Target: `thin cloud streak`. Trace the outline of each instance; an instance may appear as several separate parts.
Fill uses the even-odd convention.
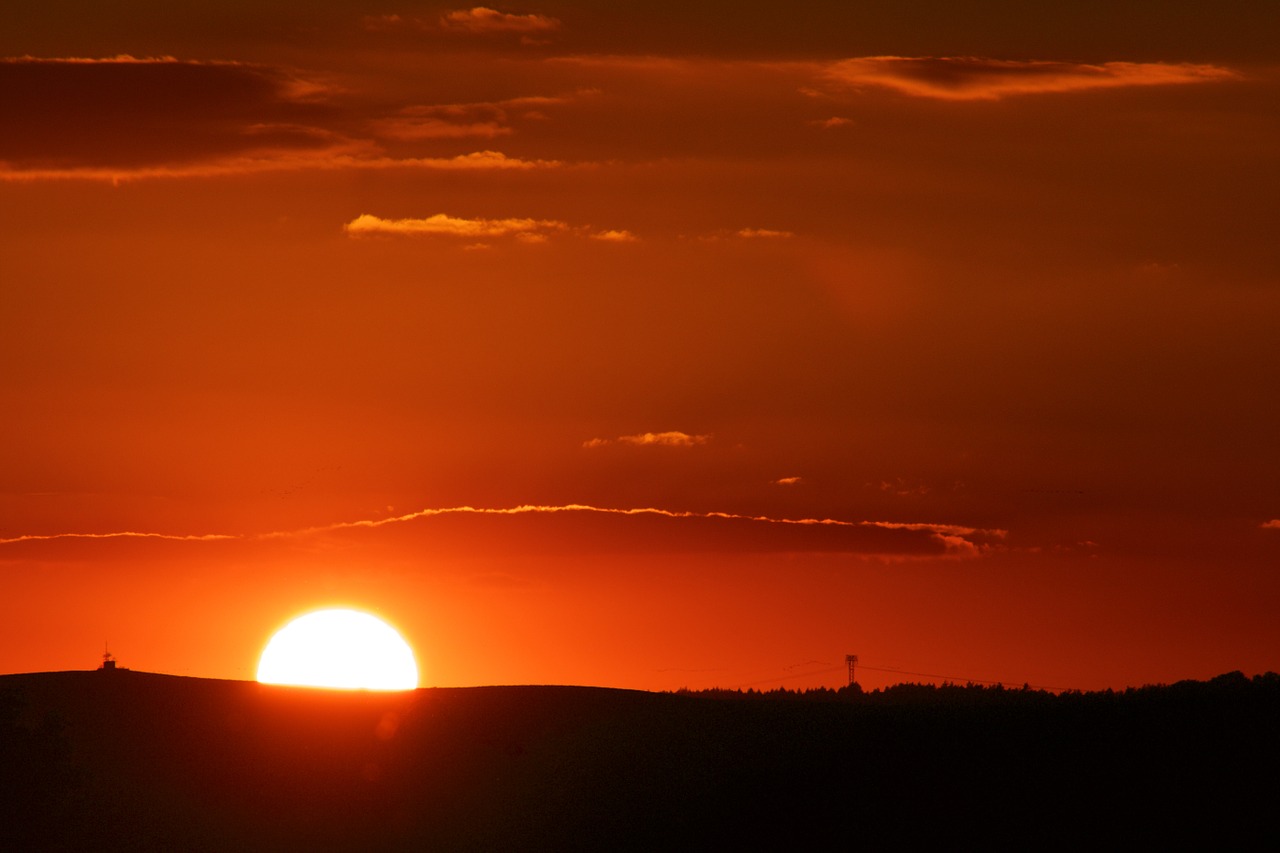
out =
[[[710,233],[699,235],[692,238],[702,242],[711,243],[726,241],[785,241],[796,237],[795,232],[784,230],[764,228],[746,227],[735,230],[720,230]]]
[[[551,33],[561,28],[560,19],[536,13],[519,14],[507,13],[487,7],[480,6],[466,9],[449,11],[436,17],[393,14],[372,15],[364,17],[361,22],[364,29],[373,32],[386,32],[405,29],[427,32],[435,31],[463,35],[485,35],[509,33],[527,35],[535,33]]]
[[[167,534],[151,532],[127,531],[102,533],[78,533],[32,534],[0,539],[0,545],[28,542],[70,539],[156,539],[172,541],[191,541],[196,542],[238,540],[250,538],[240,534]]]
[[[545,243],[552,233],[573,235],[607,243],[633,243],[640,239],[627,230],[593,231],[587,228],[573,226],[561,221],[518,217],[495,219],[455,217],[443,212],[423,218],[387,219],[371,214],[361,214],[342,227],[352,237],[376,236],[485,238],[490,237],[512,237],[523,243]]]
[[[531,218],[473,219],[454,217],[441,213],[424,218],[386,219],[364,213],[343,227],[348,233],[357,236],[376,234],[415,235],[437,235],[467,237],[487,237],[528,234],[536,234],[550,230],[564,230],[568,227],[565,223],[549,220],[536,220]]]
[[[68,539],[148,538],[175,541],[207,542],[218,541],[254,541],[295,538],[343,530],[374,529],[440,516],[457,515],[513,516],[539,514],[585,513],[624,516],[652,516],[676,519],[697,519],[742,521],[760,524],[807,527],[876,528],[924,533],[942,545],[949,554],[963,556],[979,556],[984,547],[968,537],[1004,539],[1008,532],[1001,529],[983,529],[957,525],[916,522],[858,521],[829,518],[784,518],[717,511],[671,510],[653,507],[625,508],[600,507],[586,504],[542,505],[525,504],[513,507],[493,508],[465,506],[424,509],[409,513],[378,519],[366,519],[254,534],[195,534],[185,535],[130,531],[101,533],[32,534],[0,539],[0,545]]]
[[[953,101],[996,100],[1011,95],[1058,93],[1094,89],[1212,82],[1235,79],[1239,76],[1232,70],[1208,64],[1111,62],[1096,64],[1049,61],[1017,61],[972,57],[922,57],[874,56],[837,61],[828,66],[824,75],[834,82],[855,87],[867,85],[883,87],[911,96]]]
[[[544,120],[548,117],[542,110],[569,104],[592,93],[587,90],[580,90],[570,94],[550,96],[540,95],[526,96],[490,101],[432,104],[416,104],[403,107],[392,116],[370,119],[369,126],[376,136],[402,140],[441,139],[474,136],[491,138],[514,133],[510,123],[513,118]]]
[[[468,506],[423,510],[382,519],[341,522],[301,530],[262,534],[258,538],[290,537],[336,531],[345,529],[376,528],[430,517],[455,514],[499,515],[555,514],[576,512],[626,516],[655,516],[676,519],[734,520],[762,524],[809,527],[876,528],[924,533],[941,545],[949,556],[976,557],[984,553],[984,546],[973,541],[969,537],[1004,539],[1008,531],[1001,529],[982,529],[956,525],[912,522],[854,521],[829,518],[783,518],[716,511],[670,510],[652,507],[632,508],[612,508],[581,504],[562,505],[523,505],[507,508],[477,508]]]
[[[0,182],[66,181],[70,180],[103,181],[115,184],[136,180],[222,177],[274,172],[317,170],[392,170],[396,169],[450,171],[522,170],[558,168],[563,165],[560,161],[530,160],[509,157],[498,151],[473,152],[449,158],[393,158],[382,156],[359,156],[344,148],[343,152],[308,154],[285,152],[278,156],[238,157],[193,164],[128,167],[77,167],[57,169],[7,169],[0,162]]]

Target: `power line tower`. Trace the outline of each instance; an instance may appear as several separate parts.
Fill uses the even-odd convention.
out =
[[[847,664],[848,672],[848,683],[850,687],[856,683],[855,668],[858,661],[858,655],[847,654],[845,659]]]

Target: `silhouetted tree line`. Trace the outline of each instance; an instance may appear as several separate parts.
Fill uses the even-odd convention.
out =
[[[1280,842],[1270,814],[1280,795],[1280,675],[1270,672],[1249,678],[1237,670],[1208,680],[1099,691],[1053,691],[977,684],[901,684],[881,689],[735,690],[679,691],[680,695],[746,711],[759,707],[785,748],[759,758],[773,776],[786,777],[802,768],[821,783],[802,789],[814,797],[829,791],[853,804],[863,827],[898,828],[904,842],[912,833],[935,840],[946,835],[946,829],[988,820],[1028,834],[1025,841],[1067,834],[1080,841],[1176,839],[1193,828],[1211,832],[1222,847],[1262,835]]]
[[[1025,684],[1019,688],[1010,688],[1001,684],[957,683],[945,682],[940,684],[908,682],[866,691],[857,683],[836,689],[824,687],[798,689],[774,688],[769,690],[712,688],[695,690],[680,688],[675,695],[734,700],[792,700],[845,703],[869,706],[900,706],[927,705],[969,707],[986,707],[1005,704],[1046,707],[1054,705],[1091,704],[1114,705],[1126,703],[1188,702],[1192,704],[1219,699],[1259,698],[1280,695],[1280,674],[1269,672],[1249,677],[1237,670],[1204,681],[1186,680],[1173,683],[1130,687],[1117,691],[1110,688],[1099,691],[1070,690],[1055,692]]]

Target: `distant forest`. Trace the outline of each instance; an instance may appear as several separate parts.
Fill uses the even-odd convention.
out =
[[[771,699],[839,702],[876,707],[924,705],[947,705],[959,707],[989,707],[997,705],[1025,705],[1034,707],[1109,705],[1129,703],[1198,701],[1215,698],[1227,700],[1248,697],[1280,697],[1280,674],[1269,672],[1249,677],[1237,670],[1205,681],[1185,680],[1170,684],[1161,684],[1096,691],[1069,690],[1057,692],[1029,687],[1010,688],[1001,684],[957,683],[946,682],[941,684],[903,683],[866,692],[858,683],[836,689],[823,687],[798,690],[779,688],[769,690],[712,688],[699,690],[679,689],[675,694],[720,699]]]

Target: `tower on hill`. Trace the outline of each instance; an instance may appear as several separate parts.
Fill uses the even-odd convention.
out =
[[[102,664],[98,667],[98,671],[109,672],[125,669],[117,666],[117,662],[109,649],[104,646],[104,653],[102,656]]]

